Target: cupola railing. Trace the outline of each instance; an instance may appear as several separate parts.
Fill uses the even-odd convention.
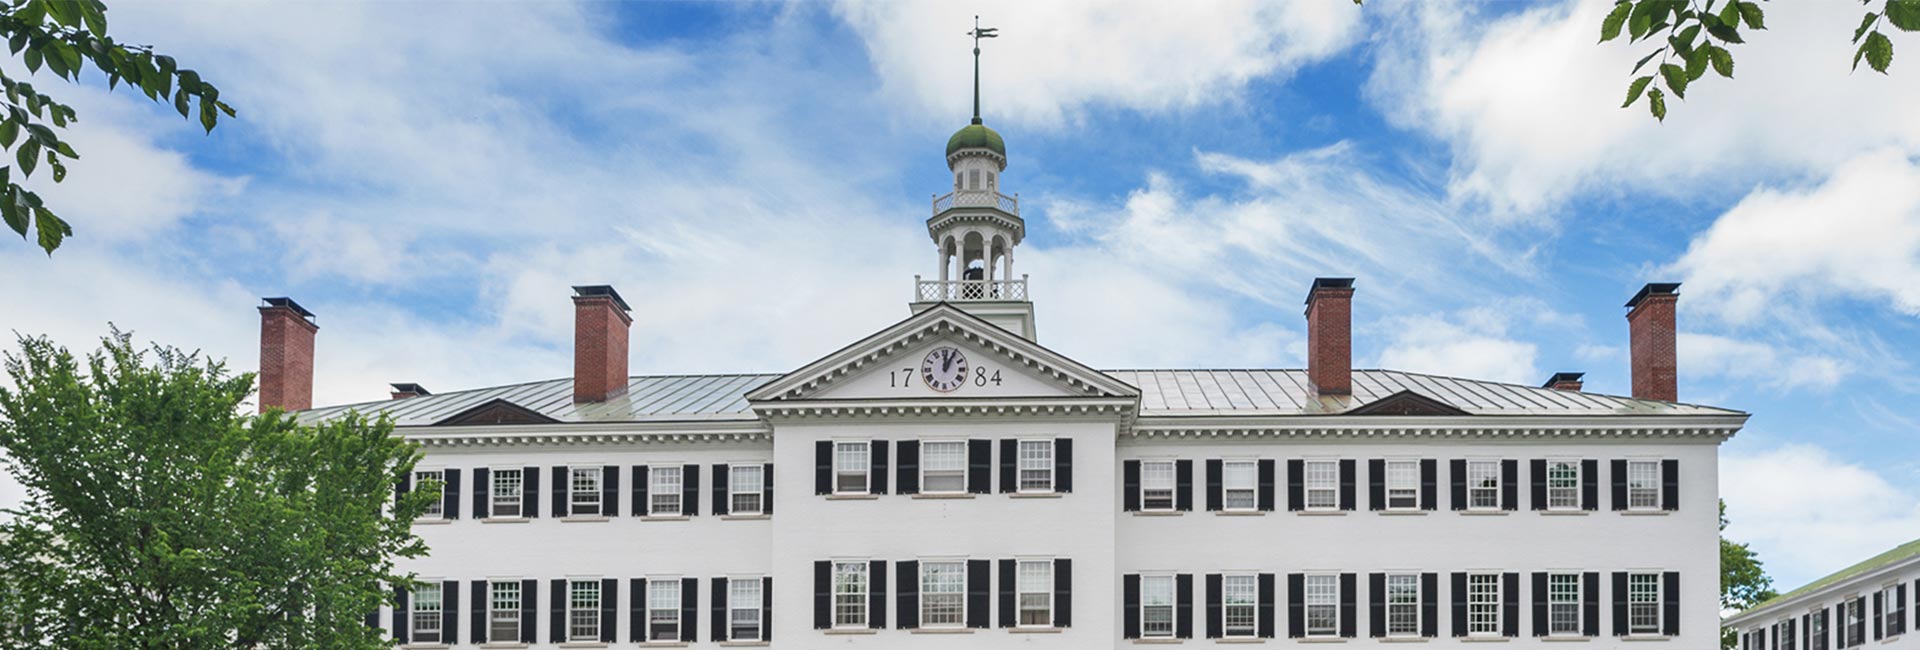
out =
[[[1028,301],[1028,278],[1024,274],[1019,279],[967,280],[924,280],[915,275],[916,301],[923,302],[1013,301]]]
[[[994,208],[1014,216],[1019,216],[1019,200],[1017,195],[1010,196],[991,190],[959,190],[932,199],[932,214],[937,215],[955,208],[968,207],[983,207]]]

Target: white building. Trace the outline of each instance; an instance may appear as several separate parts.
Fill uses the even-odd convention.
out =
[[[1352,279],[1318,278],[1307,294],[1310,359],[1307,369],[1100,370],[1042,346],[1026,276],[1016,274],[1013,257],[1025,234],[1017,197],[1000,193],[1007,157],[1001,137],[976,119],[947,143],[953,192],[934,200],[928,223],[939,271],[915,282],[909,317],[856,342],[821,341],[828,354],[804,367],[767,375],[628,376],[628,303],[609,286],[577,286],[574,377],[439,394],[401,383],[393,401],[304,410],[303,421],[322,421],[352,410],[385,412],[427,453],[419,474],[446,484],[440,511],[415,527],[433,553],[403,566],[436,587],[397,596],[375,619],[410,647],[770,646],[788,648],[1124,648],[1146,643],[1185,645],[1500,641],[1529,648],[1567,639],[1605,648],[1642,640],[1704,650],[1717,640],[1717,450],[1747,419],[1741,412],[1676,402],[1674,284],[1650,285],[1629,302],[1634,398],[1585,393],[1573,372],[1536,387],[1350,366]],[[263,305],[263,405],[308,409],[315,330],[311,315],[288,299]]]
[[[1820,579],[1726,619],[1724,625],[1737,633],[1740,650],[1835,650],[1860,647],[1899,649],[1920,647],[1920,587],[1920,540],[1916,540]]]

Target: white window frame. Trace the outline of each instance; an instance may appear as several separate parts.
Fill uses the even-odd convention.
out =
[[[1173,638],[1176,632],[1177,622],[1176,610],[1177,606],[1176,579],[1173,574],[1142,574],[1140,578],[1141,584],[1140,618],[1141,622],[1141,637],[1150,639],[1159,638]],[[1163,622],[1164,628],[1158,627]],[[1155,615],[1163,615],[1163,619]]]
[[[595,642],[600,640],[600,606],[605,596],[601,591],[601,581],[597,578],[572,578],[567,580],[566,611],[567,639],[571,642]],[[583,591],[591,592],[592,599],[590,604],[583,604]]]
[[[1657,511],[1662,509],[1663,468],[1660,460],[1642,460],[1628,459],[1626,463],[1627,507],[1628,511]],[[1645,486],[1635,479],[1642,477],[1646,479]]]
[[[1391,511],[1417,511],[1422,507],[1420,490],[1421,486],[1421,468],[1419,459],[1388,459],[1383,462],[1385,509]]]
[[[1831,647],[1830,640],[1830,626],[1828,610],[1824,607],[1820,607],[1808,612],[1807,623],[1808,639],[1816,641],[1808,644],[1807,650],[1813,650],[1817,648],[1824,650]]]
[[[1498,637],[1503,635],[1503,598],[1504,582],[1500,573],[1490,572],[1469,572],[1467,576],[1468,594],[1468,636],[1477,637]]]
[[[605,484],[602,466],[569,466],[567,475],[568,511],[565,516],[582,517],[602,516],[606,514],[602,508],[602,491]],[[587,484],[590,489],[583,489],[583,484]]]
[[[932,440],[920,442],[920,492],[928,494],[967,494],[968,450],[968,440]],[[950,468],[936,468],[931,460],[939,454],[928,453],[937,449],[957,449],[957,466]],[[933,487],[938,479],[946,479],[953,487],[937,489]]]
[[[1902,583],[1897,582],[1885,585],[1879,590],[1883,601],[1883,609],[1882,630],[1883,640],[1892,640],[1904,635],[1908,628],[1909,610],[1897,589]],[[1886,623],[1890,620],[1899,621],[1900,625],[1900,631],[1896,632]]]
[[[1840,604],[1842,612],[1841,621],[1842,629],[1840,634],[1844,641],[1844,647],[1849,648],[1857,647],[1863,644],[1867,635],[1864,629],[1865,625],[1856,625],[1854,620],[1865,621],[1865,614],[1863,605],[1858,594],[1846,597]]]
[[[508,519],[525,517],[526,496],[525,492],[526,478],[524,468],[513,468],[494,468],[490,470],[488,482],[489,498],[489,518],[503,518]],[[510,483],[511,490],[502,485],[510,474],[514,478]],[[514,514],[502,515],[502,510],[510,506]]]
[[[1015,597],[1016,601],[1016,628],[1053,628],[1053,598],[1054,562],[1050,559],[1024,559],[1016,561]],[[1028,622],[1027,617],[1029,613],[1041,613],[1036,618],[1038,622]],[[1044,607],[1035,606],[1044,601]]]
[[[1387,637],[1395,638],[1420,637],[1422,620],[1420,578],[1419,573],[1389,573],[1385,575],[1384,585],[1387,591],[1384,595]],[[1396,629],[1396,621],[1411,621],[1411,627],[1406,629]],[[1411,594],[1411,600],[1395,600],[1397,590],[1403,595]]]
[[[682,579],[677,576],[647,577],[646,612],[645,620],[646,630],[645,638],[651,641],[671,642],[679,640],[683,635],[683,622],[681,615],[687,596],[684,592]],[[670,633],[662,633],[662,629],[670,618],[672,629]],[[663,606],[664,599],[670,599],[670,606]]]
[[[1774,634],[1780,638],[1779,650],[1798,650],[1799,630],[1794,629],[1796,626],[1794,617],[1788,617],[1777,620],[1773,626]],[[1787,630],[1787,634],[1781,634],[1782,629]]]
[[[1547,586],[1548,636],[1581,636],[1583,632],[1583,583],[1581,574],[1577,572],[1547,572]],[[1561,625],[1570,620],[1571,628],[1563,629]],[[1563,618],[1570,610],[1570,619]],[[1567,584],[1571,584],[1571,590],[1567,589]]]
[[[521,630],[525,622],[521,618],[522,582],[517,579],[490,579],[488,594],[488,639],[506,643],[519,643]],[[501,607],[503,591],[511,591],[511,601],[505,608]],[[502,625],[510,621],[512,626],[511,634],[501,634]]]
[[[965,627],[967,610],[966,560],[944,558],[923,560],[918,563],[919,607],[918,615],[920,627],[934,629],[956,629]]]
[[[1250,512],[1258,509],[1258,460],[1228,459],[1222,461],[1222,500],[1221,505],[1224,512]]]
[[[1302,462],[1304,511],[1338,511],[1340,507],[1340,462],[1336,459],[1307,459]]]
[[[871,490],[872,446],[870,441],[833,440],[832,474],[833,482],[833,495],[860,495],[869,494]],[[849,456],[857,448],[861,463],[845,463]],[[845,484],[847,480],[859,476],[860,484],[857,489]],[[850,468],[845,464],[858,465]]]
[[[832,575],[832,629],[863,629],[868,627],[869,581],[868,560],[836,560],[831,563]]]
[[[1016,468],[1016,487],[1018,493],[1031,494],[1055,493],[1055,474],[1054,470],[1057,451],[1054,439],[1023,439],[1016,442],[1017,461]]]
[[[1310,638],[1328,638],[1337,637],[1340,632],[1340,618],[1341,592],[1340,575],[1331,573],[1311,573],[1305,575],[1303,581],[1303,621],[1304,625],[1303,636]],[[1325,626],[1316,626],[1316,612],[1324,614]]]
[[[1657,636],[1663,634],[1664,616],[1662,599],[1665,587],[1660,572],[1629,572],[1627,578],[1628,584],[1627,605],[1628,632],[1630,636]],[[1636,619],[1636,612],[1644,609],[1651,609],[1651,625],[1643,626]],[[1636,593],[1636,584],[1642,585],[1651,584],[1651,595],[1643,591]]]
[[[1258,612],[1259,606],[1258,575],[1251,573],[1230,573],[1222,575],[1222,635],[1226,638],[1255,638],[1258,634]]]
[[[1581,509],[1582,471],[1582,462],[1576,459],[1548,459],[1546,463],[1546,479],[1547,511],[1575,511]],[[1561,467],[1570,468],[1572,477],[1560,477],[1568,484],[1557,487],[1555,470]]]
[[[1504,479],[1501,459],[1468,459],[1466,463],[1467,511],[1496,511],[1502,508],[1501,499]],[[1483,505],[1479,499],[1483,496],[1487,497],[1487,503]]]
[[[440,482],[444,491],[444,479],[445,473],[443,469],[419,469],[413,472],[413,485],[416,490],[427,481],[433,481]],[[420,515],[419,519],[447,519],[444,509],[444,499],[435,499],[429,505],[424,512]]]
[[[728,619],[723,624],[727,626],[727,638],[731,640],[745,640],[760,639],[764,637],[765,622],[762,618],[764,598],[762,577],[729,578],[727,582],[728,592]],[[742,623],[741,614],[750,614],[752,620],[750,633],[741,633],[747,625]]]
[[[427,588],[410,590],[408,623],[411,641],[415,643],[441,643],[444,635],[443,624],[444,604],[442,600],[443,593],[439,581],[422,581],[431,586]],[[430,599],[432,608],[424,607]]]
[[[681,464],[662,464],[648,466],[647,512],[651,517],[681,516],[685,514],[683,501],[685,481],[684,468]]]
[[[764,492],[767,478],[762,463],[741,463],[728,465],[728,512],[733,515],[756,515],[764,513]],[[752,507],[743,507],[743,503],[751,501]],[[745,479],[750,475],[751,480]]]
[[[1142,511],[1159,512],[1171,512],[1176,510],[1178,505],[1178,494],[1177,462],[1173,460],[1141,460],[1140,506]],[[1164,505],[1155,506],[1155,500],[1164,499]],[[1160,482],[1164,477],[1164,485]]]

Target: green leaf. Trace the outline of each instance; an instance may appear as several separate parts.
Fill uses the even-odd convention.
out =
[[[1619,2],[1602,22],[1600,42],[1606,42],[1619,36],[1633,7],[1630,2]]]
[[[1868,11],[1864,16],[1853,37],[1852,42],[1858,43],[1868,31],[1880,14]]]
[[[9,46],[11,53],[18,55],[28,42],[28,34],[24,31],[19,31],[9,38]]]
[[[17,191],[17,187],[12,186],[4,180],[7,167],[0,167],[0,186],[5,188],[5,194],[0,194],[0,217],[4,217],[6,224],[24,239],[30,224],[29,215],[17,209],[14,202],[10,197],[11,192]]]
[[[1688,81],[1698,80],[1704,74],[1708,66],[1709,52],[1713,46],[1709,46],[1694,50],[1688,55],[1685,68]]]
[[[70,159],[76,159],[80,157],[77,154],[67,142],[61,141],[54,144],[54,149],[60,154]]]
[[[1721,24],[1730,25],[1737,25],[1740,17],[1738,6],[1738,2],[1729,2],[1716,16]]]
[[[1653,88],[1648,91],[1649,107],[1652,114],[1658,120],[1663,122],[1666,114],[1666,107],[1664,99],[1664,95],[1661,90],[1657,88]]]
[[[1869,34],[1856,55],[1854,65],[1856,69],[1863,54],[1870,67],[1875,70],[1884,74],[1890,66],[1893,54],[1892,49],[1892,44],[1889,38],[1879,31],[1875,30]]]
[[[1666,50],[1666,48],[1660,48],[1650,53],[1638,61],[1630,74],[1636,74],[1652,59]]]
[[[1723,41],[1736,44],[1744,42],[1736,27],[1725,25],[1720,25],[1707,28],[1710,35]]]
[[[84,3],[83,16],[86,27],[89,32],[104,37],[107,33],[107,28],[104,7],[93,3]]]
[[[71,236],[72,230],[68,224],[56,216],[49,210],[43,207],[35,207],[33,211],[36,219],[36,225],[39,237],[39,244],[49,255],[60,246],[65,237]]]
[[[1749,0],[1744,0],[1737,3],[1742,18],[1748,28],[1758,30],[1766,29],[1764,21],[1764,12],[1758,4]]]
[[[1628,31],[1630,35],[1630,41],[1638,41],[1649,33],[1654,20],[1653,11],[1656,5],[1660,4],[1659,0],[1639,0],[1631,9],[1627,23]]]
[[[1885,14],[1889,22],[1902,31],[1920,31],[1920,0],[1888,0],[1885,9]]]
[[[1626,108],[1639,98],[1648,85],[1654,80],[1652,75],[1640,77],[1631,82],[1629,87],[1626,101],[1620,107]]]
[[[1688,81],[1686,70],[1677,65],[1664,62],[1660,67],[1660,73],[1668,88],[1678,97],[1683,98]]]
[[[62,182],[66,175],[66,166],[59,164],[52,165],[53,180],[57,183]]]
[[[63,60],[67,68],[76,75],[82,69],[82,60],[80,52],[70,44],[62,41],[54,41],[55,53]]]
[[[1724,48],[1717,46],[1709,46],[1708,51],[1712,66],[1717,73],[1726,78],[1733,78],[1734,62],[1730,52]]]
[[[1694,42],[1701,28],[1698,24],[1689,26],[1678,34],[1676,38],[1677,42],[1676,46],[1677,50],[1685,55],[1689,55],[1694,48]]]
[[[43,61],[43,55],[38,48],[30,48],[25,51],[24,57],[25,62],[31,73],[36,73],[41,66]]]
[[[56,134],[49,128],[41,124],[28,124],[27,127],[29,135],[43,146],[51,147],[58,142]]]
[[[186,89],[182,88],[175,91],[174,96],[174,104],[177,110],[183,118],[190,116],[190,105]]]
[[[4,148],[11,147],[19,134],[19,122],[10,117],[0,122],[0,148]]]
[[[200,121],[205,130],[210,133],[214,128],[216,124],[218,112],[214,107],[214,100],[206,96],[201,96],[199,103],[199,113]]]
[[[16,161],[19,165],[23,178],[28,178],[39,163],[39,155],[41,146],[36,140],[28,139],[21,144],[16,150]]]
[[[200,92],[201,82],[199,75],[194,71],[190,69],[178,70],[179,84],[180,88],[190,93],[196,93]]]

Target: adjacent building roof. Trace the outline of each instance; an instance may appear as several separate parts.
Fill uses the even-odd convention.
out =
[[[1728,409],[1387,370],[1355,370],[1351,398],[1313,397],[1305,369],[1241,370],[1115,370],[1103,372],[1141,390],[1140,416],[1271,416],[1339,414],[1402,392],[1410,392],[1456,408],[1470,415],[1554,415],[1577,416],[1648,415],[1744,415]],[[777,374],[632,376],[627,395],[597,403],[574,404],[570,378],[443,393],[411,398],[316,408],[300,413],[301,421],[314,422],[338,417],[351,410],[388,413],[398,426],[425,426],[438,423],[494,400],[503,400],[559,422],[598,422],[757,419],[744,395],[784,375]]]
[[[1817,592],[1823,589],[1895,564],[1920,557],[1920,538],[1821,578],[1734,615],[1729,620],[1738,619],[1799,597]]]

